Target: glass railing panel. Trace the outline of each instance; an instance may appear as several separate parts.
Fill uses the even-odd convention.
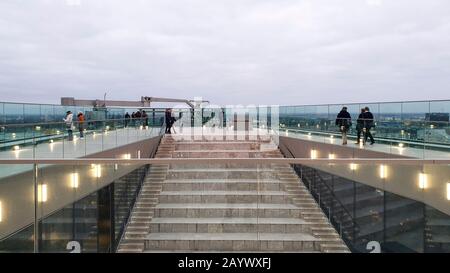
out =
[[[379,105],[380,111],[379,115],[377,119],[377,128],[376,133],[377,131],[376,137],[388,138],[397,139],[403,139],[405,135],[405,131],[402,125],[402,103],[383,103]]]
[[[450,253],[450,217],[446,214],[430,206],[426,205],[425,208],[426,221],[425,224],[425,252],[434,253]]]
[[[449,149],[448,145],[450,137],[448,111],[448,101],[423,101],[421,102],[404,102],[361,104],[346,104],[352,117],[353,125],[348,134],[350,139],[354,141],[357,135],[356,121],[359,114],[359,108],[368,106],[375,117],[375,126],[370,130],[377,143],[374,147],[378,150],[389,153],[398,154],[398,148],[409,147],[413,153],[411,156],[421,158],[446,158],[445,154]],[[294,131],[302,131],[306,134],[317,135],[321,137],[311,139],[326,142],[322,137],[325,133],[335,134],[339,138],[339,130],[334,124],[335,117],[344,105],[329,105],[328,121],[324,121],[318,109],[325,106],[280,106],[280,124],[279,128],[284,132],[285,130]],[[444,153],[435,153],[439,151]]]
[[[114,251],[122,234],[134,203],[139,189],[148,170],[144,164],[90,164],[84,161],[77,165],[64,164],[43,164],[37,165],[37,173],[33,169],[33,165],[25,165],[17,164],[28,170],[23,173],[10,176],[4,176],[0,178],[0,252],[32,252],[36,250],[40,252],[109,252]],[[36,218],[38,220],[37,231],[34,225]],[[34,241],[36,230],[38,235]]]
[[[69,158],[82,157],[86,155],[103,151],[138,141],[150,138],[159,134],[158,126],[154,131],[152,127],[142,125],[143,121],[139,118],[134,126],[131,119],[125,128],[124,120],[111,120],[103,121],[88,120],[81,124],[77,121],[73,121],[72,132],[70,133],[67,125],[63,122],[38,123],[34,124],[11,124],[2,126],[1,131],[4,140],[0,142],[0,158],[8,159],[51,158]]]
[[[380,243],[384,252],[438,252],[445,251],[450,241],[446,233],[450,224],[448,205],[450,198],[450,168],[448,164],[423,163],[398,163],[388,161],[373,163],[336,163],[322,164],[314,163],[296,166],[297,173],[301,173],[303,183],[310,189],[326,214],[331,214],[332,222],[353,250],[359,252],[367,252],[369,245]],[[438,213],[430,209],[427,214],[426,206],[432,206]],[[327,200],[334,199],[332,203]]]

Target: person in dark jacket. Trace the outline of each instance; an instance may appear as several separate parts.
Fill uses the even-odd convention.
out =
[[[173,126],[177,120],[173,115],[172,110],[170,110],[171,118],[171,129],[173,129],[173,133],[175,133],[176,135],[175,127]]]
[[[145,110],[142,112],[143,125],[146,129],[148,126],[148,115]]]
[[[171,134],[171,128],[173,123],[171,122],[173,121],[172,118],[171,111],[168,107],[165,112],[165,118],[166,128],[165,133]]]
[[[357,140],[356,144],[360,144],[361,135],[362,135],[364,136],[363,132],[364,124],[364,120],[363,115],[365,111],[365,108],[361,108],[361,112],[358,117],[357,122],[356,128],[357,132]]]
[[[125,128],[129,126],[128,125],[130,122],[130,114],[127,113],[129,112],[126,112],[124,118],[124,124]]]
[[[374,125],[374,117],[372,113],[370,111],[369,107],[365,107],[365,112],[363,113],[364,125],[363,132],[364,130],[364,144],[366,143],[368,138],[370,138],[371,143],[369,144],[373,145],[375,142],[373,137],[370,131],[373,127]]]
[[[136,126],[138,126],[138,127],[142,125],[141,119],[142,113],[141,115],[141,110],[137,111],[135,114]]]
[[[80,135],[80,139],[83,139],[84,137],[84,127],[85,117],[84,115],[80,110],[77,115],[78,123],[78,127]]]
[[[335,124],[338,126],[342,134],[342,145],[347,145],[347,134],[351,126],[351,116],[347,110],[347,107],[343,107],[339,114],[337,116]]]

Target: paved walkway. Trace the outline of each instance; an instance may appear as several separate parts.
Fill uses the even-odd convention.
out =
[[[407,143],[404,143],[402,148],[397,142],[391,145],[382,143],[376,143],[373,145],[368,144],[364,146],[362,145],[355,144],[356,141],[352,139],[349,139],[347,147],[358,149],[363,149],[373,151],[405,156],[414,158],[427,159],[450,159],[450,146],[445,152],[444,148],[442,151],[435,150],[431,150],[427,148],[407,147]],[[334,135],[331,138],[329,133],[327,136],[309,135],[306,133],[289,130],[288,132],[282,131],[279,132],[280,136],[286,136],[294,138],[316,142],[332,144],[341,145],[342,141],[338,135]]]

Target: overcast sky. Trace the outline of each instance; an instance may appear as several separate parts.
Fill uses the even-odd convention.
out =
[[[43,102],[58,103],[61,96],[73,96],[77,98],[102,98],[106,90],[108,99],[138,100],[142,96],[185,98],[200,96],[217,104],[306,104],[433,99],[450,99],[450,0],[192,0],[0,0],[0,101]]]

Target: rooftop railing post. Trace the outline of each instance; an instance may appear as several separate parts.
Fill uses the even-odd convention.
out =
[[[34,253],[38,253],[39,251],[39,226],[38,205],[38,166],[37,164],[33,164],[33,169],[34,177],[33,175],[34,185]]]

